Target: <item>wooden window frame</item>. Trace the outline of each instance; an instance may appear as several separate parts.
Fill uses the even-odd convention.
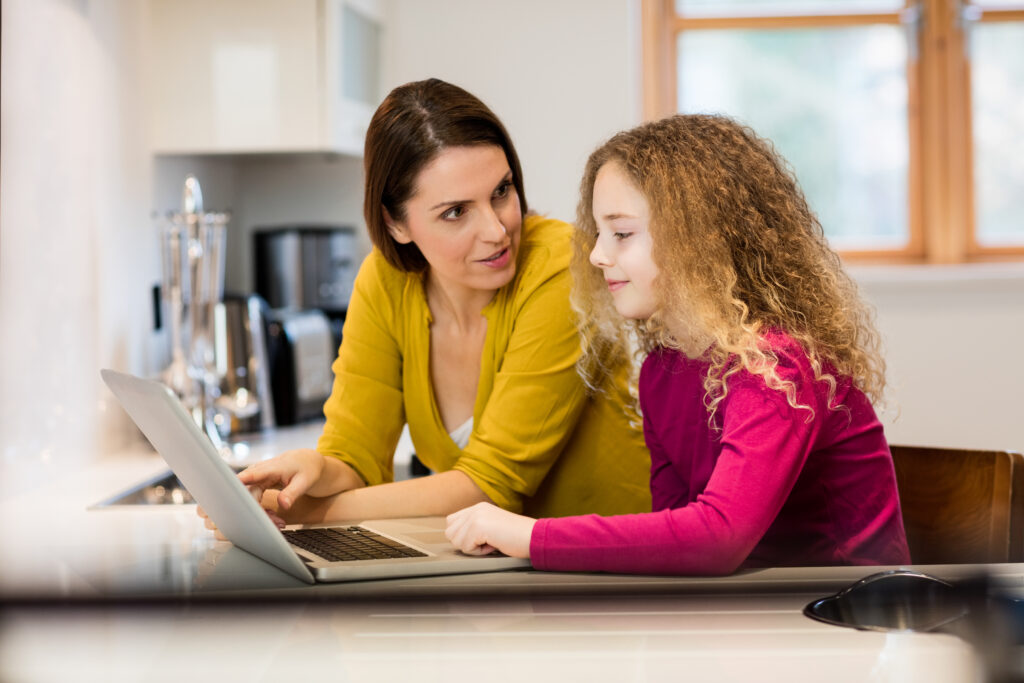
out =
[[[642,0],[641,9],[643,80],[643,114],[647,121],[675,113],[677,100],[677,37],[683,31],[707,29],[762,29],[813,28],[885,24],[900,25],[917,18],[918,50],[909,50],[907,67],[909,156],[908,161],[908,242],[903,248],[841,252],[846,260],[898,263],[956,263],[973,261],[1018,260],[1024,256],[1024,246],[985,247],[979,244],[975,232],[972,149],[970,64],[965,49],[961,0],[929,0],[909,1],[905,10],[888,12],[778,16],[711,16],[689,17],[676,15],[674,0]],[[970,6],[980,11],[976,22],[1024,21],[1024,9],[996,9],[979,2]]]

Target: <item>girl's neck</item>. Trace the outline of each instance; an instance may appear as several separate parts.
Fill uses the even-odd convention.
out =
[[[689,326],[676,322],[667,326],[673,347],[688,357],[695,359],[700,358],[705,355],[714,342],[713,336],[695,329]]]

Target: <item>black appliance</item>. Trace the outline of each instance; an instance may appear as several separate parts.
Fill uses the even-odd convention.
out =
[[[267,344],[270,380],[276,424],[284,426],[322,417],[322,408],[333,387],[333,373],[331,366],[337,354],[338,344],[332,331],[331,320],[321,311],[315,309],[303,311],[276,309],[267,314]]]
[[[272,309],[289,309],[296,310],[319,309],[333,317],[342,316],[348,305],[357,268],[355,230],[348,226],[308,225],[257,227],[254,236],[254,267],[256,292],[264,298]]]
[[[268,362],[276,425],[289,425],[322,416],[322,405],[329,395],[333,382],[331,367],[341,341],[342,327],[358,265],[355,230],[347,226],[325,225],[287,225],[256,228],[253,237],[255,289],[269,304],[270,309],[265,318]]]

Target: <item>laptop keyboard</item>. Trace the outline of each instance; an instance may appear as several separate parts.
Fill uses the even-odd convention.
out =
[[[350,561],[418,557],[425,557],[426,554],[399,542],[357,526],[350,527],[338,527],[286,530],[282,532],[289,543],[329,561]]]

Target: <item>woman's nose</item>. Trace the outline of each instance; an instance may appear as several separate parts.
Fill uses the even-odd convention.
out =
[[[492,210],[484,217],[485,225],[483,229],[483,240],[491,242],[499,243],[503,242],[508,234],[508,230],[497,213]]]

